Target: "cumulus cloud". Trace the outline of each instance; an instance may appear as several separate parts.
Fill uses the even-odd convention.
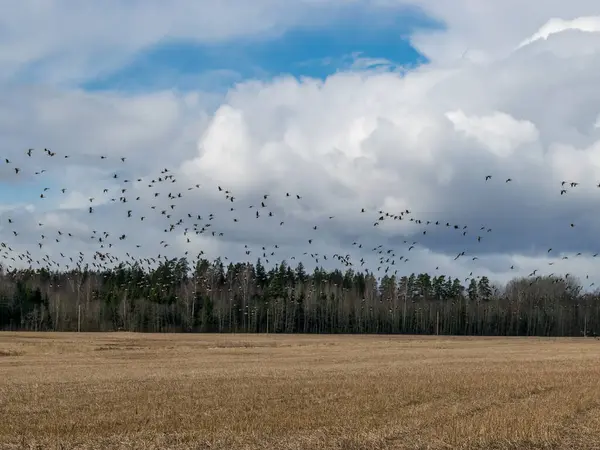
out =
[[[304,261],[308,266],[344,267],[344,260],[382,274],[427,271],[466,278],[485,275],[502,282],[516,275],[571,272],[595,280],[600,239],[595,232],[600,222],[594,208],[600,196],[599,91],[600,41],[588,19],[545,26],[552,18],[590,15],[592,2],[535,2],[538,8],[525,8],[517,24],[509,3],[475,7],[480,3],[459,2],[465,9],[425,0],[414,2],[448,23],[445,32],[414,36],[414,43],[432,59],[431,64],[403,73],[356,68],[330,76],[325,81],[284,76],[267,82],[245,81],[229,91],[214,109],[214,98],[200,93],[161,92],[131,95],[92,93],[49,87],[0,89],[0,141],[12,163],[0,163],[0,180],[7,189],[25,189],[32,194],[28,208],[6,195],[0,197],[0,235],[13,251],[45,254],[62,264],[81,251],[87,255],[99,250],[124,259],[205,254],[236,260]],[[277,10],[243,28],[249,33],[274,22]],[[155,31],[135,31],[132,48],[156,39]],[[459,58],[467,46],[480,55],[477,63]],[[205,39],[224,36],[224,26]],[[23,169],[18,176],[9,169],[15,165]],[[49,157],[42,148],[57,152]],[[35,147],[32,158],[24,152]],[[291,23],[287,16],[277,23]],[[515,50],[530,35],[530,41]]]
[[[508,157],[512,155],[514,150],[518,148],[521,144],[533,143],[538,139],[539,133],[534,124],[528,121],[518,121],[506,113],[498,112],[482,117],[467,117],[462,110],[446,112],[446,116],[453,124],[455,129],[477,140],[479,144],[487,148],[498,156],[503,157]]]

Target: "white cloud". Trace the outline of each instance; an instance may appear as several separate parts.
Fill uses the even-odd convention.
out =
[[[143,256],[197,254],[201,249],[210,256],[224,255],[231,260],[263,258],[314,261],[333,267],[332,254],[350,254],[357,268],[364,257],[370,268],[389,265],[401,274],[426,270],[466,278],[471,272],[504,281],[516,274],[570,272],[598,280],[595,253],[600,250],[595,209],[600,193],[600,133],[598,129],[600,49],[595,33],[559,33],[512,51],[553,17],[576,17],[591,14],[592,2],[534,2],[517,21],[509,4],[462,1],[452,5],[425,1],[417,2],[448,22],[449,29],[441,34],[418,35],[414,41],[435,61],[430,65],[404,74],[354,70],[334,75],[323,82],[282,77],[269,82],[244,82],[234,88],[212,109],[214,98],[200,93],[159,92],[150,94],[122,95],[27,87],[0,89],[0,144],[29,181],[34,210],[7,206],[11,199],[0,197],[0,233],[17,251],[39,252],[37,223],[46,221],[52,232],[72,232],[72,240],[44,243],[44,251],[60,262],[59,251],[88,254],[101,248],[123,258],[126,252]],[[153,2],[137,26],[127,31],[132,37],[119,59],[176,28],[178,35],[193,34],[194,14],[184,7],[185,19]],[[225,8],[202,20],[216,21],[198,39],[219,39],[232,33],[256,33],[295,22],[281,11],[258,10],[238,32],[241,15],[226,19]],[[13,54],[13,69],[54,49],[69,48],[63,38],[53,38],[44,45],[25,40],[22,61]],[[124,37],[119,23],[113,42],[73,48],[72,53],[88,61]],[[459,60],[466,46],[481,57],[476,65]],[[70,12],[83,18],[92,13],[109,20],[94,8]],[[0,166],[1,182],[14,183],[14,177]],[[411,210],[401,221],[386,217],[380,210],[396,215]],[[93,41],[104,35],[99,27],[84,38]],[[173,22],[147,31],[166,17]],[[89,197],[94,197],[94,214],[88,214]],[[21,232],[14,238],[8,217]],[[43,153],[44,146],[58,153],[54,158]],[[44,187],[51,187],[45,199],[37,198]],[[49,14],[60,2],[48,2]],[[234,203],[225,197],[226,189],[235,197]],[[36,147],[31,159],[24,151]],[[101,65],[117,64],[108,57]],[[129,15],[141,12],[131,5]],[[75,70],[84,74],[85,64]],[[98,242],[104,231],[110,235]]]
[[[498,156],[503,157],[511,156],[516,149],[522,144],[535,142],[539,138],[539,133],[534,124],[528,121],[519,121],[506,113],[498,112],[481,117],[468,116],[461,110],[446,112],[446,116],[453,124],[455,129],[477,140],[481,146],[487,147]]]
[[[552,18],[534,34],[520,43],[518,47],[519,48],[541,39],[546,40],[551,35],[568,30],[577,30],[587,32],[600,32],[600,16],[592,16],[588,17],[581,17],[571,20],[566,20],[558,18]]]
[[[447,24],[446,30],[437,33],[419,32],[412,38],[413,43],[427,56],[439,64],[456,63],[466,51],[465,59],[477,62],[490,62],[510,54],[515,47],[538,31],[551,19],[561,18],[567,21],[579,18],[598,16],[598,6],[594,0],[531,0],[524,2],[517,0],[508,0],[500,2],[484,2],[468,0],[459,0],[451,2],[443,2],[436,0],[416,0],[408,2],[423,8],[428,13]],[[579,19],[579,23],[589,19]]]

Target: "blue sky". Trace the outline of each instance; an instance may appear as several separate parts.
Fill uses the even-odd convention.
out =
[[[426,62],[425,58],[410,45],[409,36],[415,30],[441,28],[441,24],[429,18],[419,11],[412,9],[405,10],[387,8],[373,11],[360,7],[345,8],[334,21],[324,25],[300,27],[288,30],[282,34],[249,38],[240,38],[214,44],[199,44],[187,41],[173,41],[165,40],[137,55],[130,63],[113,73],[84,83],[82,87],[87,90],[141,91],[173,88],[181,90],[201,89],[208,91],[225,91],[235,83],[248,79],[267,79],[282,75],[289,74],[299,77],[308,76],[322,79],[338,71],[349,69],[356,57],[387,60],[398,66],[413,66]]]
[[[137,54],[125,65],[112,73],[87,80],[78,87],[88,91],[116,91],[130,93],[148,92],[172,88],[183,91],[196,90],[223,94],[236,83],[249,79],[268,79],[288,74],[298,77],[313,77],[323,79],[336,72],[350,69],[357,57],[375,60],[387,60],[394,66],[412,67],[426,62],[426,58],[411,46],[409,39],[412,32],[425,29],[439,29],[443,26],[414,8],[370,8],[361,4],[340,8],[333,20],[316,20],[317,25],[304,25],[279,33],[239,38],[208,44],[165,38],[153,46]],[[45,185],[40,181],[35,180],[19,186],[2,186],[0,197],[1,202],[18,203],[39,195],[44,186],[50,186],[55,190],[56,186],[48,180]]]

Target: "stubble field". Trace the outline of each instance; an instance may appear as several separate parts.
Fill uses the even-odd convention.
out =
[[[592,339],[477,338],[377,336],[224,335],[171,335],[116,333],[0,333],[0,448],[87,449],[420,449],[600,449],[600,341]]]

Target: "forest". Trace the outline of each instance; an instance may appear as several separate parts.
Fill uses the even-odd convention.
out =
[[[378,280],[374,273],[317,269],[309,274],[301,263],[294,268],[283,262],[268,271],[259,258],[256,264],[244,263],[224,265],[222,260],[200,260],[191,264],[183,258],[163,261],[149,272],[135,265],[122,265],[100,272],[85,268],[68,272],[52,272],[41,270],[0,271],[0,330],[177,332],[230,333],[359,333],[517,336],[596,336],[600,329],[600,293],[584,293],[577,279],[545,276],[514,279],[501,288],[494,286],[487,277],[468,280],[466,287],[460,280],[442,275],[410,274],[401,277],[385,276]]]

